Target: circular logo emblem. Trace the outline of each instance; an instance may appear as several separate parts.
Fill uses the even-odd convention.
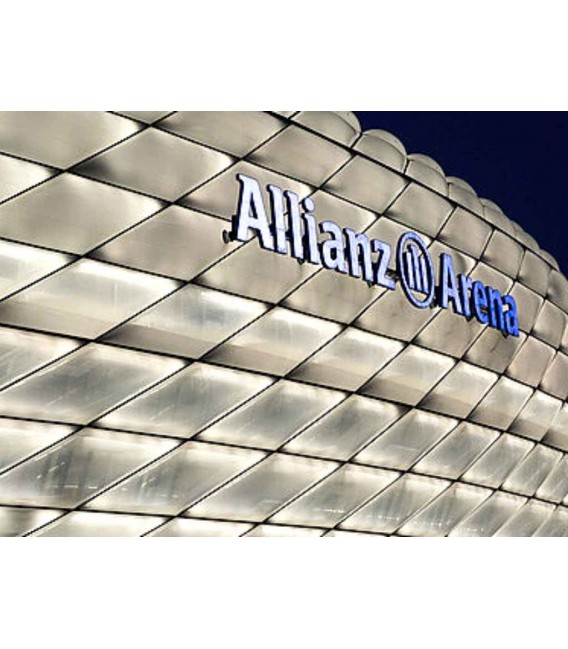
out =
[[[418,308],[426,308],[430,306],[434,298],[435,286],[435,279],[434,270],[430,255],[425,244],[419,236],[412,232],[408,232],[399,239],[397,246],[397,270],[404,293],[411,303]]]

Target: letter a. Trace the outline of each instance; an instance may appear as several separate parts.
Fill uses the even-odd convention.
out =
[[[260,244],[264,249],[274,250],[274,242],[270,229],[260,188],[258,182],[254,179],[242,174],[237,174],[237,178],[241,184],[237,214],[233,216],[233,230],[232,228],[233,239],[241,241],[249,241],[249,230],[255,230],[259,233]]]
[[[453,301],[453,308],[456,313],[463,315],[464,313],[454,270],[452,259],[447,253],[440,254],[440,275],[439,298],[440,307],[446,309],[449,307],[449,302]]]
[[[345,257],[344,244],[343,237],[343,233],[340,227],[332,221],[324,221],[319,225],[320,232],[330,234],[331,238],[325,241],[321,245],[321,254],[323,266],[329,269],[338,271],[345,274],[349,271]]]
[[[505,328],[507,333],[518,338],[519,334],[519,327],[516,302],[512,296],[508,295],[503,297],[503,304],[509,306],[509,308],[505,313]]]

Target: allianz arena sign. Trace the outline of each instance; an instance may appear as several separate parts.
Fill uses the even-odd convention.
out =
[[[232,218],[232,229],[225,240],[249,241],[256,233],[261,248],[283,255],[290,255],[302,263],[306,262],[363,280],[369,284],[395,290],[398,281],[406,297],[416,308],[452,308],[456,314],[469,319],[474,318],[481,323],[501,331],[504,335],[519,336],[517,305],[512,295],[503,295],[497,290],[463,273],[456,273],[451,255],[441,252],[435,265],[424,241],[415,232],[407,232],[398,239],[395,251],[396,272],[389,271],[389,264],[393,258],[393,250],[390,244],[357,232],[350,228],[343,228],[329,220],[318,222],[315,216],[315,202],[308,197],[301,200],[295,192],[270,184],[266,188],[267,202],[257,179],[238,173],[236,177],[240,185],[237,212]],[[319,235],[327,236],[321,241]]]

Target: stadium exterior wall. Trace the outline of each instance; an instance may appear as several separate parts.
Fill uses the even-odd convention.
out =
[[[447,176],[436,162],[423,154],[408,154],[400,140],[385,131],[362,131],[355,115],[345,112],[285,112],[246,113],[117,111],[109,113],[0,113],[0,536],[347,536],[361,534],[416,536],[566,536],[568,531],[568,284],[556,261],[494,203],[479,197],[467,181]]]

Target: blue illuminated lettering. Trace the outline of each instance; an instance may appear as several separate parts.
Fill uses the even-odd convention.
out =
[[[435,279],[434,270],[430,256],[425,244],[417,234],[412,232],[408,232],[400,237],[397,246],[397,272],[404,292],[409,301],[418,308],[426,308],[432,305],[435,294]]]
[[[508,309],[505,313],[505,322],[506,332],[511,335],[518,337],[519,335],[519,327],[516,302],[512,296],[508,295],[503,298],[504,305],[508,306]]]
[[[346,253],[349,264],[350,275],[361,278],[361,259],[363,266],[363,279],[369,283],[373,282],[373,271],[371,255],[371,245],[369,240],[365,234],[359,234],[349,228],[343,228],[347,241]]]
[[[471,294],[472,298],[473,312],[478,321],[483,324],[487,324],[489,320],[489,317],[487,313],[487,298],[484,285],[479,281],[475,281],[472,286]]]
[[[388,266],[392,253],[392,249],[388,244],[376,239],[371,240],[372,252],[380,253],[375,264],[375,276],[374,280],[377,285],[385,287],[391,290],[395,290],[395,283],[393,279],[388,276]]]
[[[488,305],[489,325],[500,330],[505,330],[505,323],[503,309],[503,299],[499,291],[490,287],[486,287],[486,294]]]
[[[324,221],[319,225],[321,233],[330,234],[331,238],[322,243],[321,248],[322,263],[326,268],[344,273],[348,273],[348,267],[345,258],[345,253],[343,237],[343,233],[340,227],[332,221]]]
[[[452,260],[448,254],[442,253],[440,256],[440,269],[439,292],[438,302],[440,307],[446,309],[449,307],[450,300],[453,305],[453,310],[458,314],[463,315],[463,310]]]
[[[270,196],[270,202],[273,218],[273,232],[276,252],[283,254],[287,254],[288,250],[287,243],[287,230],[285,216],[284,198],[282,190],[278,187],[274,185],[267,185]]]
[[[303,229],[300,211],[299,198],[297,194],[291,191],[285,191],[284,194],[287,200],[289,220],[289,230],[291,241],[291,253],[293,257],[300,260],[304,260],[303,235]]]
[[[259,235],[262,247],[270,250],[274,250],[274,244],[269,225],[260,188],[257,181],[242,174],[237,174],[237,177],[241,184],[239,202],[239,208],[236,218],[236,228],[233,232],[233,238],[242,241],[247,241],[249,238],[249,230],[256,230]]]
[[[318,231],[318,226],[317,221],[312,213],[315,208],[314,201],[308,197],[302,201],[302,205],[305,211],[302,216],[305,223],[304,250],[307,250],[307,261],[316,265],[321,265],[321,258],[318,246],[318,241],[317,237]]]
[[[460,299],[464,316],[468,319],[472,317],[471,305],[470,298],[470,293],[473,282],[471,278],[462,274],[458,274],[458,280],[460,291]]]
[[[272,183],[267,186],[271,216],[269,221],[260,185],[256,180],[243,174],[237,174],[240,187],[238,209],[233,217],[231,233],[224,233],[225,240],[249,241],[255,233],[262,248],[291,256],[301,263],[305,261],[361,279],[369,284],[394,290],[398,281],[408,300],[418,308],[439,306],[448,310],[451,303],[454,312],[468,319],[474,317],[481,323],[499,330],[505,335],[519,336],[517,306],[513,296],[504,296],[497,290],[461,273],[456,276],[451,255],[444,253],[439,254],[438,284],[434,265],[428,249],[420,235],[408,231],[399,238],[396,248],[396,277],[388,270],[393,251],[390,245],[349,228],[342,228],[333,221],[325,220],[319,223],[314,214],[315,206],[313,199],[308,196],[301,201],[297,193],[289,190],[284,191]]]

